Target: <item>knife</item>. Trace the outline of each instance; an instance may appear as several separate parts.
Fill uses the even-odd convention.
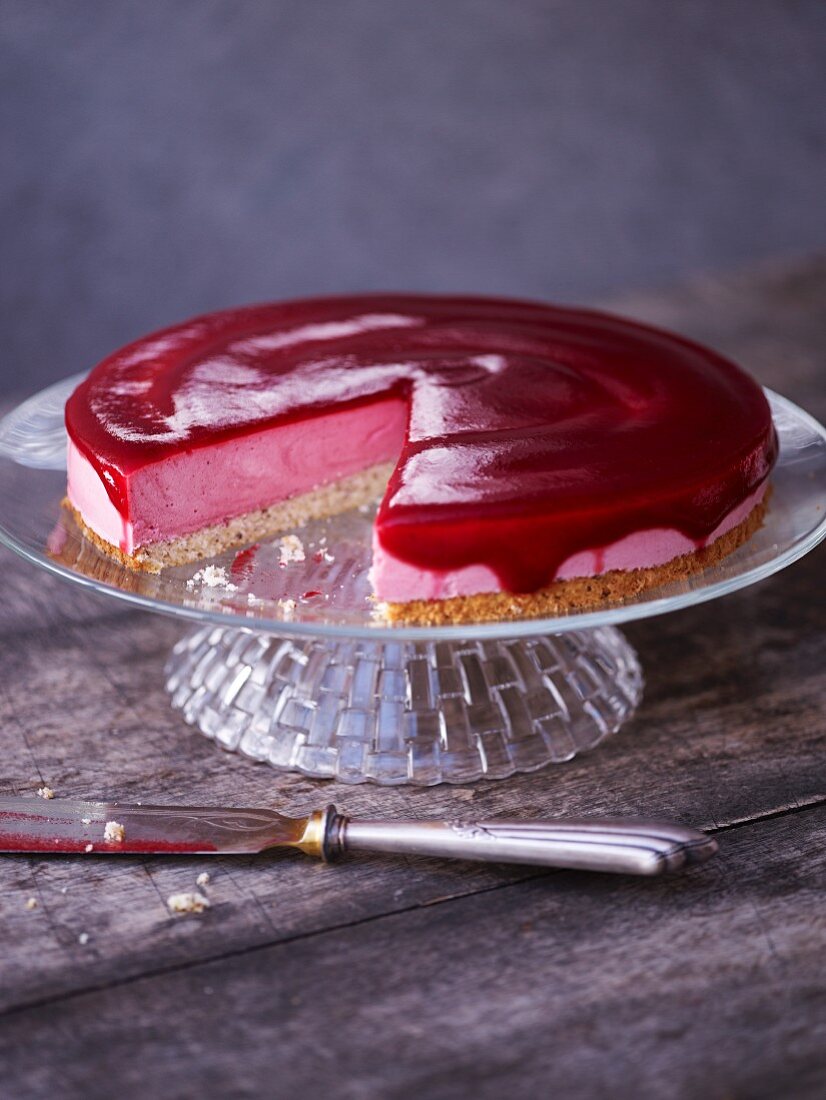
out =
[[[290,818],[265,808],[238,808],[131,805],[68,800],[0,797],[0,852],[51,854],[179,854],[204,855],[256,853],[271,849],[292,848],[328,861],[347,853],[373,852],[440,857],[653,876],[707,861],[718,849],[717,841],[698,830],[672,822],[632,818],[564,818],[541,821],[494,820],[366,821],[351,819],[329,806],[301,818]]]

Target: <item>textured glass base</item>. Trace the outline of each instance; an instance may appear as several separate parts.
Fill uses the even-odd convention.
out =
[[[619,631],[611,627],[531,638],[468,642],[385,643],[287,639],[209,626],[192,631],[175,646],[167,666],[167,687],[186,720],[222,746],[281,768],[351,783],[407,784],[465,783],[481,778],[496,779],[571,759],[617,730],[634,711],[642,695],[642,679],[636,654]]]

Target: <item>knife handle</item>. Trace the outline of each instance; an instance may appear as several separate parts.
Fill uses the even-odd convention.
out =
[[[349,852],[378,852],[462,859],[489,862],[530,864],[550,867],[651,876],[676,871],[688,865],[707,861],[719,849],[716,841],[702,832],[673,822],[632,818],[585,818],[524,822],[510,820],[476,821],[362,821],[349,819],[330,806],[325,810],[323,856],[328,860]]]

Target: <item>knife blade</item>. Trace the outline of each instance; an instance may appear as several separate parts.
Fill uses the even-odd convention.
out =
[[[83,854],[189,854],[208,855],[258,852],[270,847],[300,846],[310,818],[293,819],[264,808],[179,807],[136,804],[131,805],[58,799],[47,800],[17,797],[0,797],[0,852]],[[122,827],[122,839],[108,839],[106,826],[110,823]],[[120,829],[109,829],[110,836],[119,835]]]

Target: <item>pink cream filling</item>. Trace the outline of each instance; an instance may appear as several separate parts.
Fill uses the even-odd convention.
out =
[[[178,455],[143,467],[127,476],[128,515],[124,515],[115,507],[95,469],[70,440],[67,455],[69,501],[97,535],[130,554],[142,545],[185,536],[210,525],[269,506],[398,457],[407,424],[408,406],[402,399],[392,398],[271,428]]]

